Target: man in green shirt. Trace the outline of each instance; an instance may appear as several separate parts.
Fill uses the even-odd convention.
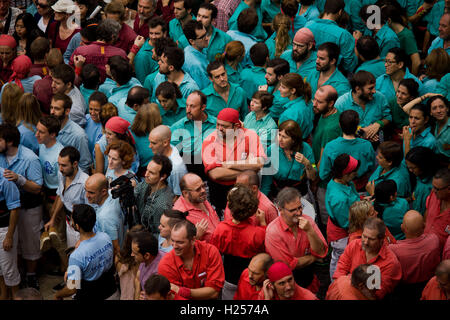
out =
[[[188,172],[195,173],[204,179],[206,179],[202,162],[201,157],[202,141],[208,137],[211,132],[215,130],[216,126],[216,118],[206,113],[205,108],[206,110],[207,97],[203,92],[196,90],[189,95],[186,101],[186,116],[175,123],[170,128],[172,133],[171,140],[171,144],[175,146],[179,151],[186,165]]]
[[[340,113],[334,106],[338,96],[336,89],[329,85],[326,85],[321,87],[316,91],[313,102],[313,110],[316,115],[320,115],[318,123],[313,134],[312,147],[315,160],[316,158],[317,167],[320,168],[320,161],[326,144],[342,135],[342,131],[339,125],[339,119]],[[319,186],[316,194],[321,215],[321,220],[324,225],[326,225],[328,216],[326,215],[325,200],[325,193],[326,191],[325,186]]]
[[[174,0],[173,9],[175,17],[169,23],[169,35],[173,40],[177,42],[178,46],[183,49],[189,45],[189,43],[185,36],[183,31],[183,27],[186,23],[194,18],[191,13],[194,2],[193,0]]]
[[[240,119],[243,120],[248,113],[248,109],[245,91],[236,84],[229,82],[227,74],[223,63],[216,61],[209,63],[207,71],[211,84],[201,91],[207,96],[207,104],[206,109],[207,113],[215,117],[216,117],[222,109],[227,108],[237,109],[240,113]]]

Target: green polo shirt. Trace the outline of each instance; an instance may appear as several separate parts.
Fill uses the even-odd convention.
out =
[[[269,145],[271,145],[271,141],[275,140],[276,136],[276,132],[277,126],[275,122],[269,114],[266,115],[262,118],[258,120],[256,118],[255,112],[251,112],[244,118],[244,126],[245,128],[254,130],[260,138],[260,140],[266,150]]]
[[[416,185],[412,195],[413,202],[412,203],[412,209],[417,211],[424,215],[424,214],[426,210],[426,200],[429,195],[430,195],[432,188],[432,177],[428,177],[423,179],[416,177]]]
[[[201,91],[207,96],[207,103],[206,110],[207,114],[217,117],[220,111],[225,108],[232,108],[240,111],[240,116],[241,120],[244,119],[248,112],[248,108],[247,104],[245,91],[240,87],[236,84],[230,82],[230,89],[228,99],[227,103],[215,90],[212,83]]]
[[[401,229],[401,225],[403,221],[404,214],[409,210],[409,205],[406,199],[402,198],[395,198],[397,199],[388,204],[380,204],[380,206],[384,208],[382,215],[382,219],[389,230],[396,240],[401,240],[405,239],[405,236]]]
[[[265,77],[266,71],[264,67],[255,66],[243,69],[241,75],[242,82],[241,87],[245,90],[247,99],[250,100],[255,92],[258,91],[258,87],[261,85],[265,85],[266,81]]]
[[[154,72],[159,70],[158,62],[152,59],[152,52],[153,46],[149,45],[149,41],[145,41],[144,45],[141,48],[136,55],[133,62],[135,71],[136,77],[142,84],[144,84],[146,77]]]
[[[374,181],[376,186],[379,182],[390,179],[395,181],[397,185],[397,193],[399,197],[406,198],[410,196],[411,192],[411,188],[409,174],[405,164],[401,163],[398,167],[393,168],[389,171],[381,175],[383,168],[379,165],[369,179],[369,182]]]

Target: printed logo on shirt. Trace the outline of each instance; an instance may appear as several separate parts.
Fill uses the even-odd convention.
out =
[[[66,284],[68,289],[80,289],[81,287],[81,272],[80,268],[76,265],[69,265],[67,271],[67,280]]]
[[[54,173],[54,169],[50,162],[49,161],[45,161],[44,164],[44,169],[46,174],[52,174]]]

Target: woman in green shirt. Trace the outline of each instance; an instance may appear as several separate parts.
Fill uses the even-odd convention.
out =
[[[315,181],[316,177],[315,161],[312,149],[307,143],[303,142],[300,126],[294,120],[288,120],[280,124],[278,138],[278,143],[274,143],[268,148],[267,155],[270,160],[266,163],[265,167],[271,167],[274,171],[274,175],[264,175],[262,179],[261,191],[271,199],[275,198],[280,190],[286,186],[293,187],[299,190],[303,196],[308,193],[308,189],[307,180]]]
[[[401,143],[402,139],[401,135],[403,127],[409,125],[409,115],[403,108],[405,105],[417,97],[419,93],[418,92],[419,85],[415,80],[407,78],[400,81],[396,94],[396,98],[389,101],[389,107],[391,111],[392,117],[392,122],[389,123],[384,130],[386,141],[391,139],[397,142]]]
[[[282,13],[278,13],[274,18],[272,22],[272,27],[273,33],[265,42],[269,50],[270,59],[277,58],[281,56],[281,54],[287,50],[292,49],[292,40],[288,32],[291,30],[291,22],[290,18],[286,15]]]
[[[238,41],[231,41],[226,45],[225,50],[222,54],[216,55],[216,59],[224,64],[226,72],[227,72],[228,80],[236,84],[241,85],[242,81],[240,74],[243,68],[242,69],[241,63],[245,56],[245,48],[242,42]]]
[[[425,69],[425,75],[421,76],[420,79],[423,83],[424,88],[424,92],[429,93],[437,93],[437,89],[440,81],[446,74],[450,73],[450,57],[448,53],[442,48],[438,48],[431,51],[425,59],[424,63]]]
[[[449,110],[449,104],[447,99],[444,96],[438,95],[429,99],[428,103],[430,107],[430,111],[431,117],[435,119],[436,123],[433,132],[436,139],[436,151],[444,164],[448,164],[450,156],[450,133]]]
[[[405,158],[406,165],[409,171],[416,177],[416,181],[412,196],[412,209],[424,214],[426,209],[426,199],[432,191],[432,179],[438,167],[435,154],[432,150],[426,147],[419,146],[411,149],[407,154]]]
[[[374,201],[374,208],[378,213],[378,217],[383,220],[386,226],[395,238],[397,240],[402,240],[406,238],[401,228],[401,225],[403,221],[403,217],[410,208],[406,199],[397,197],[397,183],[393,180],[388,179],[381,182],[375,187]]]
[[[172,82],[166,81],[160,84],[156,89],[155,94],[159,102],[160,108],[160,114],[162,118],[162,124],[169,126],[175,123],[186,115],[185,108],[186,104],[178,85]]]

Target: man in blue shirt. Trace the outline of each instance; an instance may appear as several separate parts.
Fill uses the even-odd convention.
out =
[[[104,232],[111,238],[114,249],[114,255],[118,254],[122,245],[125,234],[124,225],[125,220],[120,206],[119,199],[113,199],[108,190],[109,186],[107,178],[102,173],[96,173],[88,178],[85,183],[86,197],[89,203],[94,206],[96,213],[95,231]]]
[[[211,23],[216,19],[218,12],[217,8],[213,3],[206,2],[201,4],[196,17],[197,21],[201,22],[207,31],[209,38],[209,42],[208,46],[206,50],[207,58],[209,62],[215,61],[215,57],[217,54],[221,54],[225,51],[225,47],[227,43],[232,41],[232,38],[227,34],[221,30],[214,27]]]
[[[89,152],[88,139],[85,132],[81,127],[71,120],[69,119],[69,115],[72,104],[71,98],[64,94],[58,93],[53,96],[51,101],[50,114],[56,116],[61,122],[61,129],[57,137],[58,142],[65,146],[72,146],[79,150],[81,156],[80,163],[80,168],[87,173],[92,163],[91,153]]]
[[[317,47],[326,42],[332,42],[338,45],[340,50],[341,55],[337,61],[336,64],[342,63],[342,68],[348,72],[353,72],[357,64],[357,59],[354,53],[355,42],[353,36],[346,30],[338,26],[337,22],[341,17],[344,12],[345,5],[344,0],[335,0],[331,1],[326,1],[322,18],[310,21],[304,26],[313,32]]]
[[[166,47],[164,50],[158,62],[159,66],[159,73],[157,73],[152,82],[151,87],[149,87],[147,82],[144,84],[148,90],[152,89],[152,95],[151,102],[157,102],[156,89],[161,83],[168,81],[177,84],[185,100],[189,94],[195,90],[199,90],[199,86],[189,73],[183,71],[182,68],[190,63],[189,62],[185,63],[185,54],[182,49],[175,47]]]
[[[115,275],[113,246],[109,237],[106,233],[100,232],[94,232],[94,227],[97,222],[96,214],[93,208],[88,205],[82,204],[74,206],[74,211],[71,217],[71,223],[75,229],[80,232],[80,241],[79,245],[71,254],[69,260],[69,265],[67,273],[67,286],[55,294],[55,298],[58,300],[76,293],[75,299],[84,301],[101,300],[119,300],[119,295],[114,276]]]
[[[149,35],[148,41],[145,41],[144,45],[140,48],[133,61],[136,78],[143,84],[145,80],[146,76],[154,72],[158,69],[158,65],[157,61],[153,60],[152,57],[156,39],[160,39],[167,36],[167,25],[165,21],[160,17],[154,17],[148,22],[149,28]]]
[[[290,68],[290,72],[297,73],[301,75],[307,82],[309,79],[310,73],[315,70],[317,54],[315,50],[315,43],[314,34],[307,28],[300,28],[296,33],[294,38],[292,42],[292,50],[287,50],[279,57],[288,61]]]
[[[20,191],[21,208],[19,211],[18,225],[19,251],[26,263],[27,277],[27,282],[29,286],[39,289],[39,286],[36,274],[37,261],[41,256],[39,244],[41,224],[42,224],[42,202],[40,194],[43,181],[42,171],[39,159],[34,152],[20,144],[20,132],[15,126],[8,124],[2,124],[0,127],[0,168],[4,168],[3,176],[17,185]]]
[[[377,78],[382,75],[386,72],[384,61],[385,60],[380,58],[380,49],[378,44],[374,38],[369,36],[364,36],[359,38],[356,44],[355,53],[361,63],[356,70],[355,73],[362,70],[370,72]]]
[[[191,20],[184,25],[183,30],[184,34],[190,44],[184,49],[185,57],[185,61],[190,62],[183,65],[183,70],[186,71],[195,81],[201,90],[208,86],[209,82],[206,71],[208,63],[207,56],[201,51],[208,47],[209,37],[206,30],[201,22],[195,20]]]
[[[3,299],[13,298],[13,297],[19,288],[20,276],[17,264],[17,251],[18,239],[16,231],[19,216],[20,200],[20,193],[14,182],[7,180],[4,176],[4,169],[0,167],[0,244],[2,245],[2,249],[0,249],[0,267],[3,273],[1,277],[4,284],[2,290],[6,290],[1,295]],[[8,297],[8,291],[11,291],[11,297]]]
[[[223,108],[232,108],[239,111],[241,120],[243,120],[248,112],[248,108],[246,99],[246,95],[243,89],[236,84],[228,81],[228,77],[224,66],[221,62],[215,61],[208,65],[207,70],[211,83],[207,88],[201,91],[207,96],[207,103],[206,110],[208,114],[216,117]]]
[[[355,110],[359,115],[361,129],[364,133],[362,137],[371,141],[379,141],[379,131],[393,119],[386,99],[383,94],[376,92],[375,87],[376,78],[369,72],[365,71],[360,71],[354,74],[350,82],[352,90],[338,98],[335,105],[336,109],[342,112],[346,110]]]
[[[149,90],[143,87],[139,86],[135,86],[129,90],[126,98],[122,98],[117,105],[118,115],[120,117],[132,124],[139,108],[144,104],[149,103]]]
[[[437,48],[441,48],[445,49],[448,54],[450,54],[450,12],[445,12],[442,16],[439,23],[439,36],[432,42],[430,47],[428,51],[428,55],[433,50]]]
[[[195,173],[204,179],[206,179],[203,164],[201,158],[202,141],[216,128],[216,118],[206,113],[207,96],[202,92],[197,90],[190,94],[186,101],[186,116],[178,121],[170,127],[171,133],[171,145],[175,146],[179,151],[186,165],[188,172]]]
[[[348,80],[344,76],[337,68],[337,63],[339,55],[339,47],[334,43],[330,42],[326,42],[318,47],[316,63],[316,70],[312,71],[308,81],[311,86],[311,92],[313,97],[318,88],[324,85],[330,85],[334,87],[340,96],[347,92],[351,89]]]

